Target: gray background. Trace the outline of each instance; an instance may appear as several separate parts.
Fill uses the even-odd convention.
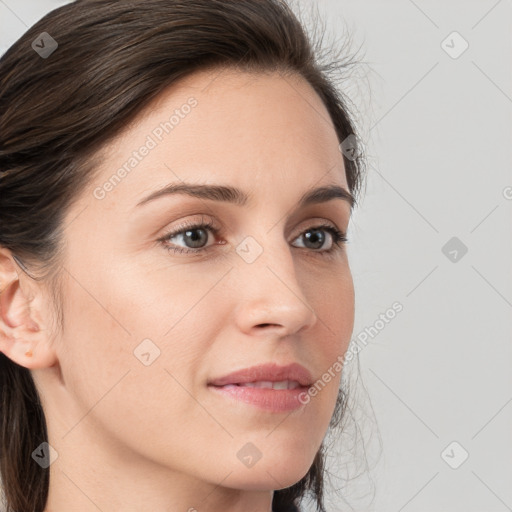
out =
[[[383,512],[504,512],[512,509],[512,314],[512,214],[511,132],[512,94],[512,1],[318,0],[315,4],[334,38],[349,30],[355,48],[362,47],[364,65],[353,71],[343,87],[358,108],[359,128],[370,165],[366,193],[349,229],[349,253],[356,289],[356,320],[352,342],[359,347],[360,368],[351,362],[343,376],[353,382],[350,415],[346,430],[329,439],[335,442],[330,455],[327,504],[328,512],[354,509]],[[48,11],[66,2],[45,0],[0,0],[0,53]],[[376,321],[397,301],[404,309],[381,328]],[[360,340],[372,325],[374,329],[364,345]],[[455,236],[455,245],[443,251],[445,244]],[[309,9],[310,1],[294,2]],[[465,40],[469,46],[459,56]]]

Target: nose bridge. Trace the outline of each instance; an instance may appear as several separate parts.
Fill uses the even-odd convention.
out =
[[[292,333],[306,326],[312,326],[316,320],[316,316],[301,286],[301,282],[296,273],[295,262],[289,245],[277,228],[266,232],[260,230],[256,236],[248,236],[239,245],[236,250],[240,259],[237,264],[237,287],[240,307],[236,310],[237,318],[241,328],[247,331],[257,326],[271,324]]]

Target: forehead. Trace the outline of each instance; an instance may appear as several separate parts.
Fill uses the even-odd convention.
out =
[[[296,75],[283,75],[277,72],[244,72],[232,69],[213,69],[193,73],[165,90],[147,106],[123,132],[104,149],[102,169],[94,185],[103,185],[118,170],[124,168],[121,181],[130,182],[130,187],[111,179],[115,189],[109,192],[110,198],[125,199],[128,205],[138,202],[146,193],[170,182],[194,180],[199,183],[227,183],[244,188],[256,188],[266,185],[289,188],[291,183],[304,188],[335,182],[347,188],[344,165],[334,127],[327,111],[321,100],[306,80]]]

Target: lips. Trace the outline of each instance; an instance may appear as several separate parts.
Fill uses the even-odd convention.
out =
[[[296,381],[286,381],[262,381],[252,382],[233,384],[229,384],[221,387],[242,387],[246,388],[269,389],[279,390],[296,389],[302,386]]]
[[[212,379],[208,384],[212,386],[243,385],[249,383],[255,383],[258,385],[252,387],[271,387],[277,389],[282,388],[283,382],[287,381],[287,388],[292,389],[297,386],[293,383],[297,383],[302,387],[309,386],[314,382],[311,373],[304,367],[296,362],[285,366],[281,366],[273,363],[254,366],[236,371],[222,377]],[[275,386],[274,387],[274,383],[279,383]]]

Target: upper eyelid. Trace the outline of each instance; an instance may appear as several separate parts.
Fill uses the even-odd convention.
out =
[[[216,232],[220,232],[226,229],[225,225],[217,221],[202,216],[201,219],[186,221],[184,223],[166,231],[162,236],[166,237],[179,234],[188,229],[196,229],[201,227],[206,224],[206,229]],[[314,217],[313,220],[304,220],[301,224],[304,222],[311,222],[311,224],[299,229],[298,233],[301,234],[304,230],[313,228],[323,224],[327,224],[343,233],[347,232],[334,221],[318,217]]]
[[[158,240],[165,242],[174,237],[183,234],[185,231],[193,229],[204,229],[210,232],[215,236],[222,232],[223,227],[217,227],[214,222],[205,221],[202,218],[201,220],[188,222],[181,226],[179,226],[174,229],[169,231],[160,237]],[[294,241],[299,236],[308,230],[316,228],[321,228],[326,229],[330,227],[340,232],[346,238],[346,231],[343,229],[338,227],[333,221],[329,221],[325,219],[317,219],[316,222],[312,220],[313,223],[300,229],[293,238]],[[330,236],[334,236],[333,232]]]

